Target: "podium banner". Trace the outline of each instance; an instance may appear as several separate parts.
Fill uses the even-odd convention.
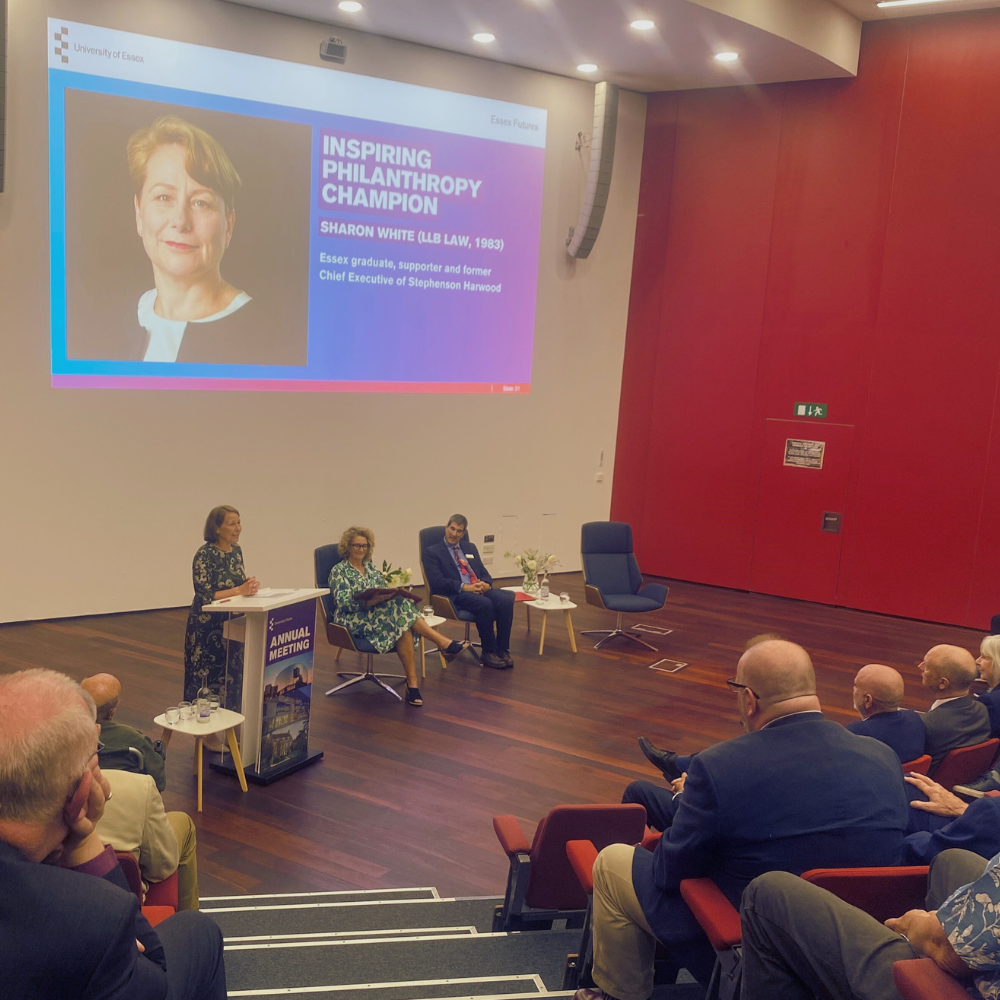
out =
[[[305,758],[308,753],[308,737],[314,650],[315,598],[267,612],[260,751],[255,767],[261,776]]]

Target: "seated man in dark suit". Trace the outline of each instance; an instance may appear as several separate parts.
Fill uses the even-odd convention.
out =
[[[900,673],[891,667],[879,664],[870,664],[861,668],[854,681],[853,702],[862,719],[845,727],[853,733],[877,739],[894,749],[902,764],[924,755],[925,729],[919,713],[901,708],[904,692],[904,682]]]
[[[102,843],[96,828],[111,790],[97,763],[98,727],[92,698],[69,678],[54,671],[35,669],[0,676],[0,934],[0,954],[5,955],[2,995],[49,1000],[224,1000],[226,994],[222,936],[213,920],[197,911],[180,912],[160,924],[155,932],[141,914],[136,896],[130,892],[113,850]]]
[[[498,670],[514,666],[509,649],[515,597],[513,592],[492,589],[492,578],[483,564],[475,545],[466,536],[468,520],[459,513],[449,519],[442,541],[425,549],[424,568],[427,573],[430,593],[449,597],[455,608],[473,613],[482,645],[482,664]]]
[[[576,1000],[647,1000],[653,988],[653,962],[656,940],[667,946],[674,960],[704,981],[710,973],[715,954],[679,893],[681,879],[711,876],[735,906],[748,882],[765,871],[782,870],[797,874],[814,867],[898,864],[908,810],[902,772],[893,750],[878,741],[859,738],[822,716],[811,659],[802,647],[783,641],[767,641],[754,646],[740,657],[736,678],[727,682],[737,695],[744,735],[708,748],[693,757],[673,818],[653,853],[626,845],[613,845],[602,850],[594,866],[593,924],[594,978],[601,990],[578,990]]]
[[[166,787],[164,758],[155,748],[151,739],[136,729],[114,721],[114,715],[120,703],[121,685],[117,678],[105,672],[85,678],[80,685],[94,700],[97,710],[97,720],[101,727],[101,739],[105,751],[126,750],[130,747],[137,749],[142,755],[146,773],[153,777],[158,791],[163,792]]]
[[[919,665],[924,688],[937,698],[922,718],[926,732],[925,752],[932,756],[932,770],[950,750],[980,743],[990,738],[990,721],[987,706],[969,696],[969,690],[978,673],[975,661],[967,649],[942,643],[931,648]]]

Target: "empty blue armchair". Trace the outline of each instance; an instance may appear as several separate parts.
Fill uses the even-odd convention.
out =
[[[664,584],[652,583],[643,586],[642,578],[633,550],[632,531],[629,524],[622,522],[598,521],[582,524],[581,549],[586,597],[587,603],[617,613],[616,627],[610,630],[586,630],[581,634],[597,634],[605,636],[596,643],[595,649],[619,635],[639,643],[656,652],[656,647],[640,638],[630,630],[622,628],[622,613],[642,613],[662,609],[669,590]]]

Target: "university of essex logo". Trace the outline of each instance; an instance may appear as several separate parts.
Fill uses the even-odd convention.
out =
[[[61,58],[62,63],[67,64],[69,61],[68,28],[63,25],[60,30],[54,33],[54,41],[55,43],[54,54]]]

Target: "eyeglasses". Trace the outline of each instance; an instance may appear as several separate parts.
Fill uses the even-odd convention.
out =
[[[350,548],[356,549],[365,550],[369,548],[369,543],[351,543]]]
[[[99,753],[105,749],[105,745],[102,741],[98,741],[97,746],[97,751],[95,752]]]
[[[734,692],[737,693],[741,690],[745,690],[754,695],[755,698],[760,698],[755,691],[747,685],[738,682],[736,678],[726,679],[727,686]]]

